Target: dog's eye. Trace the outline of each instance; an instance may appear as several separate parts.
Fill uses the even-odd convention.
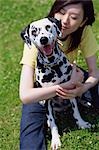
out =
[[[46,25],[45,27],[48,32],[50,28],[50,25]]]
[[[38,31],[35,29],[31,31],[31,34],[35,36],[38,34],[36,32]]]

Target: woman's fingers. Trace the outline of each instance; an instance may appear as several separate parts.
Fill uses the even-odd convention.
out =
[[[63,99],[70,99],[74,98],[74,96],[70,96],[66,95],[64,96],[59,93],[57,93],[55,94]]]
[[[70,99],[75,97],[75,94],[72,92],[68,92],[70,91],[62,88],[60,88],[56,90],[56,95],[59,96],[64,99]]]
[[[81,91],[83,84],[79,82],[77,82],[76,87],[75,89],[68,89],[68,90],[61,87],[59,87],[56,91],[56,95],[64,99],[70,99],[80,95],[82,90]]]

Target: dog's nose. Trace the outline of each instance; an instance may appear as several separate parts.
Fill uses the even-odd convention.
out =
[[[44,45],[48,43],[48,38],[46,37],[41,37],[40,41],[42,45]]]

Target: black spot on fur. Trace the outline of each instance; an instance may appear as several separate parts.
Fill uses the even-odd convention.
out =
[[[78,121],[78,119],[74,118],[77,123]]]
[[[71,76],[68,76],[67,79],[67,81],[69,81]]]
[[[75,106],[73,102],[71,103],[73,108],[75,108]]]
[[[51,123],[52,121],[52,119],[50,118]]]
[[[37,87],[42,87],[38,81],[36,81],[35,83],[34,81],[34,85],[35,89]]]
[[[65,78],[62,82],[59,83],[63,83],[66,82]]]
[[[67,67],[67,74],[69,74],[72,69],[72,66],[71,65]]]
[[[55,44],[55,49],[54,50],[55,54],[59,54],[56,46],[58,44]]]
[[[51,62],[50,63],[54,62],[55,57],[53,56],[51,57],[50,57],[47,59]]]
[[[39,81],[40,78],[38,74],[37,78]]]
[[[45,65],[41,64],[39,60],[37,58],[37,64],[38,68],[45,68],[43,66]]]
[[[53,84],[55,82],[57,81],[54,79],[52,79]]]
[[[62,73],[59,67],[59,65],[56,65],[51,68],[57,73],[57,74],[59,78],[62,76]]]
[[[42,67],[41,70],[42,73],[45,73],[46,72],[46,68]]]
[[[63,57],[63,61],[66,65],[67,61],[66,57]]]
[[[59,66],[62,66],[63,64],[63,62],[61,60],[59,63]]]
[[[52,81],[52,80],[54,77],[54,73],[49,73],[48,75],[44,75],[42,80],[43,84],[44,82],[48,82]]]

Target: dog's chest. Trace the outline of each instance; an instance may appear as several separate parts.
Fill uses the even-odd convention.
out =
[[[37,58],[37,65],[35,70],[36,78],[36,82],[37,80],[42,87],[46,87],[57,84],[68,81],[70,78],[71,73],[72,69],[72,68],[69,61],[66,58],[64,54],[64,52],[63,54],[62,51],[60,56],[56,55],[53,56],[55,57],[51,56],[54,58],[50,58],[51,62],[52,63],[47,64],[49,63],[44,62],[44,57],[42,61],[42,57],[40,57],[40,54]],[[54,60],[58,60],[55,62],[54,64]],[[58,59],[55,58],[57,57]]]

